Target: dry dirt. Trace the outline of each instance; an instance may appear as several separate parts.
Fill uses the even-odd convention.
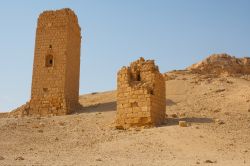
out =
[[[5,114],[0,114],[0,165],[119,165],[124,166],[131,165],[146,165],[150,166],[157,165],[186,166],[208,165],[225,166],[250,166],[250,82],[242,78],[230,77],[215,77],[204,75],[192,74],[186,71],[176,71],[167,73],[166,90],[166,113],[168,116],[164,125],[156,128],[144,129],[140,128],[128,130],[118,130],[113,127],[113,123],[115,118],[116,106],[115,91],[100,93],[96,93],[80,96],[80,101],[83,106],[82,110],[74,114],[65,116],[43,117],[7,118]],[[178,122],[184,120],[189,123],[189,127],[179,127]]]

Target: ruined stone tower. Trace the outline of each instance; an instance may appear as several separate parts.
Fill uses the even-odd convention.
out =
[[[29,114],[33,114],[46,115],[50,114],[57,115],[61,115],[71,113],[78,106],[79,88],[80,60],[81,30],[79,26],[77,17],[71,9],[62,9],[61,10],[51,11],[45,11],[39,16],[37,25],[35,47],[33,71],[31,99],[29,105]]]
[[[163,75],[159,71],[158,66],[155,65],[153,60],[149,60],[145,61],[142,57],[140,59],[130,64],[130,67],[124,67],[118,72],[117,85],[117,107],[116,124],[117,128],[126,128],[140,126],[155,126],[160,124],[164,121],[165,115],[166,106],[165,91],[165,83]]]

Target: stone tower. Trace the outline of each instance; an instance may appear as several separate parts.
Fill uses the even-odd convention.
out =
[[[29,109],[28,114],[33,115],[33,114],[46,115],[62,115],[70,113],[76,109],[78,105],[79,89],[80,63],[81,30],[78,21],[77,17],[73,11],[69,9],[60,9],[62,10],[50,11],[45,11],[39,16],[37,25],[35,47],[33,71],[31,99],[29,105]]]
[[[155,126],[160,124],[164,121],[165,115],[166,106],[165,89],[165,83],[163,75],[159,71],[158,66],[155,65],[153,60],[149,60],[145,61],[142,57],[140,59],[130,64],[130,67],[124,67],[118,72],[117,85],[117,107],[116,124],[117,128],[124,128],[146,126]]]

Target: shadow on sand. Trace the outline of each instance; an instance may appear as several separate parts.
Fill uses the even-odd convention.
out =
[[[114,102],[101,103],[88,106],[84,107],[85,106],[80,105],[78,111],[74,112],[77,113],[85,113],[100,112],[115,111],[116,109],[116,101],[112,101]]]
[[[166,106],[171,106],[176,105],[176,102],[173,101],[169,99],[166,99]]]
[[[192,117],[188,118],[166,118],[165,123],[163,126],[167,126],[178,125],[179,123],[179,121],[185,121],[189,123],[212,123],[215,121],[211,118],[203,118]]]

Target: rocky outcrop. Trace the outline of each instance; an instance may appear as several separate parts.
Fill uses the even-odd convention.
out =
[[[21,106],[17,108],[9,113],[9,117],[21,117],[29,115],[28,114],[28,112],[30,108],[30,103],[28,102],[25,104],[24,104]]]
[[[189,67],[186,69],[194,73],[204,74],[223,75],[228,75],[232,76],[241,75],[246,75],[250,74],[250,59],[249,57],[239,58],[234,57],[227,54],[213,54],[204,60]]]

